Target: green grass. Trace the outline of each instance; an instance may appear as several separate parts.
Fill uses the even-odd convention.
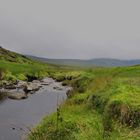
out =
[[[47,75],[47,70],[49,66],[45,64],[42,64],[38,62],[32,62],[32,64],[25,63],[21,63],[9,62],[4,60],[0,60],[0,70],[4,72],[3,73],[1,77],[2,81],[3,80],[13,81],[17,79],[22,80],[28,80],[28,77],[32,77],[41,78]]]
[[[55,114],[52,115],[51,118],[45,118],[37,128],[30,136],[30,139],[33,140],[40,140],[44,139],[51,140],[82,140],[91,139],[96,140],[97,137],[99,139],[97,140],[101,140],[102,139],[103,131],[102,120],[100,114],[99,115],[96,111],[92,111],[86,108],[86,106],[82,105],[81,106],[77,105],[65,105],[60,111],[61,120],[58,121],[58,125],[57,127],[56,119],[57,115]]]
[[[60,81],[66,82],[66,84],[73,86],[74,90],[71,92],[69,97],[65,104],[61,106],[59,112],[45,118],[38,127],[34,129],[32,133],[30,134],[29,139],[34,140],[40,140],[44,139],[51,140],[97,140],[126,140],[124,139],[133,140],[140,140],[140,126],[139,128],[140,120],[140,66],[132,66],[134,67],[102,68],[87,69],[77,70],[70,70],[71,72],[67,70],[56,72],[53,73],[53,78],[64,77]],[[57,129],[56,117],[59,114],[60,119],[59,121],[59,126]],[[50,120],[52,124],[50,126]]]

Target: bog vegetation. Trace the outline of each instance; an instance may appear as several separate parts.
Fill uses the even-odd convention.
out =
[[[68,94],[68,100],[64,104],[60,106],[58,112],[53,114],[49,117],[45,117],[41,124],[36,127],[31,133],[29,137],[30,140],[34,140],[35,139],[40,140],[44,139],[45,140],[127,140],[135,140],[140,139],[140,66],[132,66],[130,67],[104,68],[93,68],[82,70],[58,70],[60,71],[50,73],[50,76],[54,78],[58,81],[62,81],[64,85],[69,85],[73,87],[73,91]]]

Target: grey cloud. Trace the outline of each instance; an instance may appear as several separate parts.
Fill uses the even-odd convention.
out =
[[[8,49],[25,54],[29,54],[39,56],[51,58],[79,58],[84,59],[104,57],[120,58],[121,59],[138,59],[140,51],[140,21],[139,17],[140,9],[139,10],[140,0],[119,0],[115,1],[109,0],[104,1],[104,0],[53,0],[1,0],[0,3],[0,45]]]

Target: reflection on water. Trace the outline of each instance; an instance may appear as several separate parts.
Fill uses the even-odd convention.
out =
[[[7,98],[6,95],[6,93],[1,93],[0,91],[0,104]]]

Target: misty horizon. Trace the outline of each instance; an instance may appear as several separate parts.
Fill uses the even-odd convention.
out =
[[[111,58],[105,57],[100,57],[96,58],[98,57],[94,58],[95,57],[87,59],[71,58],[59,58],[47,57],[43,57],[35,55],[27,54],[28,53],[24,54],[22,53],[17,51],[11,50],[8,51],[11,51],[21,54],[21,55],[30,56],[41,58],[48,59],[55,59],[68,60],[86,60],[99,59],[108,59],[121,60],[119,61],[124,60],[124,61],[127,60],[125,61],[129,60],[127,61],[131,60],[129,61],[134,60],[140,60],[140,59],[125,59],[113,58],[109,57]],[[0,47],[1,47],[8,50],[9,49],[4,47],[5,46],[0,45]]]
[[[32,56],[41,58],[52,59],[60,59],[64,60],[62,59],[75,60],[73,59],[80,60],[86,60],[99,59],[110,59],[123,60],[140,60],[140,58],[135,58],[130,59],[128,58],[129,59],[122,58],[122,59],[115,57],[117,58],[109,57],[96,57],[86,58],[88,59],[84,58],[86,59],[78,58],[63,58],[49,57],[46,56],[42,57],[44,56],[39,56],[35,54],[31,54],[27,53],[26,54],[18,51],[7,48],[1,45],[0,46],[1,47],[10,51],[11,51],[24,55],[28,56]]]

